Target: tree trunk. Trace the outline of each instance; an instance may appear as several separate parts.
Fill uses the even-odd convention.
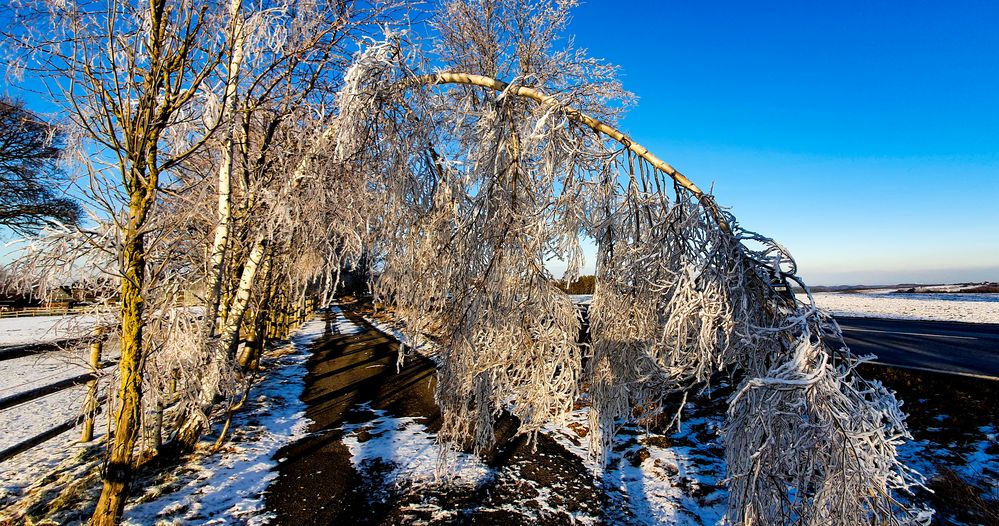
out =
[[[239,284],[226,320],[225,326],[218,341],[209,347],[214,362],[224,361],[237,342],[243,315],[247,307],[260,263],[266,254],[267,240],[261,235],[257,240],[242,271]],[[183,450],[192,450],[207,426],[211,411],[217,394],[213,386],[203,383],[196,403],[198,407],[188,414],[177,434],[177,441]]]
[[[238,342],[239,334],[243,316],[247,308],[254,283],[267,249],[267,240],[261,236],[257,240],[249,255],[240,278],[239,284],[233,299],[220,340],[220,346],[231,353]]]
[[[114,415],[113,443],[103,469],[104,485],[90,524],[94,526],[110,526],[118,523],[122,514],[132,473],[132,456],[140,425],[142,366],[143,301],[142,292],[145,276],[144,237],[136,220],[145,213],[136,208],[144,205],[133,199],[129,226],[124,245],[123,260],[125,271],[121,284],[121,356],[119,362],[120,383],[118,397],[118,408]]]
[[[217,326],[225,321],[220,317],[223,275],[223,267],[229,241],[231,217],[231,186],[235,136],[235,120],[237,93],[239,74],[244,55],[245,35],[241,8],[243,0],[232,0],[230,4],[233,44],[224,93],[225,110],[222,119],[228,119],[222,150],[222,157],[218,174],[218,201],[217,206],[218,222],[216,226],[210,261],[211,265],[207,282],[212,286],[210,293],[211,303],[211,315],[207,316],[208,327],[205,332],[208,340],[216,335]]]

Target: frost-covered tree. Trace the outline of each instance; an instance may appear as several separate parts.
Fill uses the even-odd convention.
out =
[[[39,0],[4,7],[10,24],[2,28],[9,76],[44,83],[69,115],[66,131],[93,227],[51,229],[30,240],[15,265],[25,287],[43,295],[69,278],[90,277],[101,297],[95,314],[114,336],[118,392],[109,399],[112,432],[102,472],[104,486],[92,523],[114,523],[121,514],[136,459],[158,450],[163,436],[184,448],[191,449],[216,416],[232,408],[253,377],[252,367],[239,368],[236,352],[240,337],[251,327],[276,322],[276,335],[286,335],[293,312],[302,308],[306,285],[327,274],[326,269],[358,250],[356,210],[335,180],[337,171],[324,166],[316,149],[330,139],[326,131],[332,106],[327,99],[335,94],[356,39],[385,12],[389,3],[287,1],[259,4],[235,0],[212,2],[50,2]],[[198,297],[207,309],[190,308],[189,297]]]
[[[73,249],[95,247],[104,252],[99,256],[117,292],[116,330],[120,344],[119,385],[112,412],[113,434],[102,470],[104,485],[92,522],[96,524],[113,524],[121,514],[131,476],[134,449],[140,433],[144,363],[150,351],[143,335],[157,306],[153,300],[155,284],[157,244],[157,205],[162,187],[170,185],[171,171],[198,149],[206,134],[191,131],[192,111],[201,88],[216,67],[219,55],[209,52],[217,39],[211,23],[216,13],[207,8],[156,0],[140,6],[118,1],[99,5],[72,2],[26,3],[19,7],[7,36],[15,51],[15,64],[28,68],[59,94],[72,122],[81,160],[97,149],[100,160],[86,162],[91,182],[91,200],[104,208],[96,235],[57,235],[49,238],[49,247],[68,247],[58,255],[48,251],[49,261],[41,261],[43,268],[61,260],[71,264],[85,256]]]
[[[437,45],[424,53],[397,36],[367,48],[354,63],[339,101],[337,158],[369,170],[384,199],[372,235],[378,264],[373,288],[378,298],[392,307],[412,339],[431,332],[441,344],[437,399],[443,412],[441,439],[486,448],[494,442],[493,425],[503,410],[518,416],[521,433],[536,433],[545,422],[561,419],[584,390],[593,404],[591,434],[594,454],[602,454],[615,430],[640,405],[650,413],[677,410],[662,404],[668,394],[696,389],[719,370],[733,371],[741,381],[730,401],[725,437],[730,493],[728,520],[735,524],[890,524],[926,522],[928,513],[901,505],[895,497],[919,479],[897,460],[896,447],[908,436],[898,402],[888,390],[856,374],[858,359],[844,347],[836,322],[786,292],[790,283],[802,285],[790,255],[776,242],[747,230],[688,178],[616,129],[613,121],[629,98],[614,79],[614,68],[589,58],[561,36],[572,4],[510,0],[447,1],[436,20]],[[553,257],[569,262],[568,280],[579,271],[581,235],[598,243],[596,290],[590,311],[592,344],[585,353],[576,344],[578,314],[544,266]]]

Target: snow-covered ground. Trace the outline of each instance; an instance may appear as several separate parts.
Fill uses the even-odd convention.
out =
[[[350,452],[352,462],[362,473],[370,466],[392,466],[384,476],[383,483],[395,488],[402,485],[436,483],[441,478],[437,468],[444,454],[448,455],[447,471],[450,475],[450,483],[465,486],[478,486],[494,476],[493,470],[484,464],[477,456],[462,452],[444,451],[436,439],[417,418],[406,417],[396,418],[384,411],[372,409],[365,402],[354,409],[360,413],[370,412],[372,418],[362,423],[343,425],[344,437],[342,441]]]
[[[277,476],[275,455],[280,448],[306,436],[310,420],[305,417],[306,406],[300,399],[303,390],[311,344],[326,332],[327,324],[320,318],[306,323],[292,335],[290,345],[268,351],[264,358],[265,376],[250,391],[248,406],[233,417],[231,438],[219,452],[198,457],[162,476],[158,483],[148,486],[144,494],[126,508],[123,524],[134,525],[165,524],[266,524],[271,517],[264,508],[264,491]],[[362,330],[342,316],[338,316],[331,329],[340,334],[354,334]],[[332,312],[339,313],[339,307],[332,307]]]
[[[135,525],[158,524],[254,524],[267,522],[262,493],[276,476],[274,454],[282,447],[304,436],[309,422],[304,416],[305,406],[299,398],[303,389],[310,343],[326,331],[326,323],[320,319],[306,323],[293,334],[289,345],[269,350],[262,359],[267,372],[261,381],[252,387],[246,407],[234,416],[232,437],[218,453],[209,453],[207,448],[200,449],[189,462],[144,484],[146,490],[126,507],[123,523]],[[57,472],[63,481],[84,478],[94,470],[93,461],[82,463],[77,459],[87,451],[93,452],[95,446],[78,444],[79,429],[74,429],[0,464],[0,507],[11,504],[53,479],[51,474]],[[0,413],[4,420],[2,427],[15,427],[36,419],[50,425],[62,421],[59,413],[53,413],[57,398],[44,397],[43,407],[34,407],[23,415],[24,422],[12,419],[8,422],[9,413]],[[75,388],[57,394],[70,412],[79,412],[77,400],[82,398]],[[17,382],[4,376],[5,388],[18,389]],[[345,334],[354,329],[352,325],[340,325],[336,328]],[[106,425],[105,421],[97,424],[98,443]],[[29,370],[31,363],[18,364]],[[61,362],[68,370],[74,365]]]
[[[63,466],[68,473],[67,480],[76,478],[83,479],[88,472],[88,465],[77,460],[103,441],[107,427],[107,419],[98,417],[94,430],[94,441],[86,444],[79,443],[80,429],[74,428],[0,463],[0,524],[5,524],[3,508],[16,502],[34,487],[51,481],[45,478],[58,467]],[[9,412],[0,413],[0,425],[4,433],[10,432],[20,437],[16,440],[4,440],[3,448],[66,421],[65,415],[71,416],[81,413],[79,404],[84,386],[61,392],[18,407],[17,418],[12,418]],[[20,425],[26,426],[30,432],[20,429]]]
[[[54,383],[90,372],[91,368],[87,363],[89,349],[83,344],[0,361],[0,398]],[[61,391],[0,411],[0,450],[14,445],[81,414],[86,388],[82,385]],[[51,318],[36,318],[18,318],[25,330],[22,334],[40,334],[47,327],[53,327]],[[117,353],[110,349],[103,358],[112,360]],[[27,322],[32,320],[37,323],[33,326]],[[58,331],[64,336],[69,333],[65,331]]]
[[[316,319],[305,324],[292,338],[292,344],[269,352],[264,360],[269,372],[251,391],[248,406],[234,417],[232,439],[217,453],[200,452],[192,461],[147,483],[145,493],[127,506],[125,524],[236,523],[267,523],[262,493],[276,476],[274,454],[283,446],[304,437],[309,422],[304,415],[305,405],[299,400],[304,384],[309,344],[326,331],[326,322]],[[726,507],[725,468],[720,432],[724,411],[723,394],[710,400],[694,400],[685,407],[682,430],[659,434],[633,425],[625,426],[615,438],[603,468],[588,454],[588,410],[585,406],[573,412],[564,424],[546,426],[543,432],[580,458],[597,479],[616,512],[602,517],[579,515],[572,518],[581,523],[605,522],[624,524],[716,524],[722,517]],[[360,474],[375,468],[387,484],[412,489],[441,482],[437,477],[441,449],[434,436],[418,419],[400,418],[361,405],[357,410],[371,413],[371,418],[361,423],[344,425],[344,441]],[[84,453],[89,446],[77,444],[77,429],[0,464],[0,505],[9,504],[30,489],[54,467]],[[952,465],[965,477],[986,476],[995,481],[999,468],[995,430],[988,426],[958,463],[949,447],[925,439],[909,443],[900,450],[905,461],[930,476],[938,465]],[[0,376],[0,394],[16,392],[36,383],[46,383],[84,368],[78,359],[54,355],[9,360],[1,364],[16,366],[17,374]],[[60,409],[76,415],[82,389],[78,387],[25,406],[23,421],[1,414],[0,431],[5,434],[36,421],[51,422]],[[475,488],[494,478],[516,478],[516,472],[487,466],[475,455],[451,452],[451,482]],[[904,294],[820,294],[816,297],[871,296],[870,301],[944,302],[953,314],[953,299],[906,298]],[[362,329],[340,315],[333,327],[339,334],[353,334]],[[378,321],[380,330],[402,337],[391,325]],[[433,345],[422,341],[417,351],[433,355]],[[993,301],[958,300],[988,306],[997,304]],[[531,486],[539,494],[557,489]],[[442,507],[432,513],[450,513]]]
[[[303,390],[310,344],[325,332],[326,324],[321,320],[313,320],[306,323],[291,336],[291,345],[271,350],[264,356],[265,376],[250,391],[248,406],[234,416],[232,437],[219,452],[200,456],[162,476],[156,483],[147,487],[144,494],[126,508],[123,523],[131,525],[169,524],[264,524],[269,519],[264,509],[263,492],[276,476],[274,454],[282,447],[305,436],[309,421],[305,416],[306,405],[299,399]]]
[[[722,482],[726,475],[721,443],[722,409],[706,414],[703,405],[693,402],[685,405],[681,429],[666,435],[653,433],[637,425],[626,425],[617,434],[609,450],[606,467],[589,453],[589,407],[582,407],[569,414],[562,424],[546,424],[541,431],[580,459],[609,498],[611,506],[604,506],[603,516],[575,515],[573,520],[584,525],[594,523],[695,526],[717,524],[724,516],[728,494]],[[392,466],[388,477],[395,486],[412,488],[434,483],[441,451],[434,435],[413,419],[391,417],[381,412],[363,409],[374,413],[375,419],[359,425],[344,426],[345,442],[354,457],[354,466],[360,473]],[[453,461],[445,467],[460,486],[476,485],[492,478],[516,476],[513,469],[490,468],[473,455],[450,452]],[[405,341],[400,331],[385,321],[367,317],[367,321],[401,342]],[[421,342],[416,351],[431,358],[437,353],[431,342]],[[517,484],[527,485],[540,494],[554,490],[523,480]],[[434,517],[444,519],[457,510],[433,509]],[[356,438],[363,431],[367,441]]]
[[[989,293],[945,293],[964,286],[942,286],[932,289],[942,291],[938,293],[898,293],[893,289],[872,289],[861,292],[819,292],[812,295],[819,308],[840,316],[951,321],[958,321],[974,323],[999,323],[999,294]],[[571,295],[572,301],[577,304],[588,304],[592,302],[592,295]],[[796,296],[803,302],[808,302],[808,295],[800,294]]]
[[[955,321],[978,323],[999,323],[999,294],[896,293],[891,290],[883,289],[860,292],[824,292],[812,294],[817,306],[836,315],[860,317]],[[807,302],[807,296],[799,294],[797,298]]]
[[[51,394],[22,404],[0,413],[0,450],[6,449],[82,414],[83,404],[86,394],[86,385],[80,385]],[[79,435],[79,430],[67,433],[70,437]]]
[[[680,429],[668,434],[653,433],[635,424],[626,425],[618,432],[608,452],[607,465],[603,466],[588,453],[589,409],[585,407],[572,412],[568,417],[566,425],[547,424],[543,431],[581,459],[591,472],[596,473],[603,489],[620,510],[620,516],[606,517],[606,522],[622,524],[697,526],[718,524],[725,513],[728,493],[722,482],[726,474],[721,442],[721,430],[724,420],[721,414],[700,414],[703,408],[695,401],[684,406],[684,420]]]
[[[0,347],[13,346],[49,342],[84,337],[90,334],[95,321],[95,317],[83,315],[75,315],[71,316],[45,316],[6,318],[0,319]]]

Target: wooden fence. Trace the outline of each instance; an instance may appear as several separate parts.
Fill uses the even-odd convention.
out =
[[[0,412],[7,410],[48,395],[81,385],[88,386],[82,413],[42,432],[0,451],[0,463],[51,439],[81,424],[83,425],[81,441],[87,442],[93,439],[93,420],[100,411],[106,396],[98,397],[97,381],[99,376],[98,372],[114,365],[113,362],[101,362],[101,354],[103,345],[99,332],[91,344],[89,361],[92,371],[0,398]],[[46,351],[32,348],[43,346],[22,346],[0,360]]]
[[[60,307],[56,308],[42,307],[33,307],[31,308],[4,310],[0,310],[0,319],[9,318],[48,316],[63,316],[89,313],[90,307]]]

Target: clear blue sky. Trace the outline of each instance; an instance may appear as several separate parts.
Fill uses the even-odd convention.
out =
[[[719,203],[730,207],[743,226],[784,242],[798,260],[802,275],[812,284],[999,280],[999,2],[634,2],[589,0],[577,9],[571,29],[578,45],[622,68],[623,85],[638,96],[638,104],[622,123],[624,129],[706,189],[713,184]]]

